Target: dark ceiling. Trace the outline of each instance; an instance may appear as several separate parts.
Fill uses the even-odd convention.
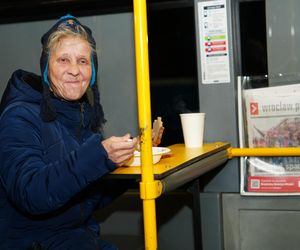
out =
[[[71,13],[77,16],[82,16],[98,14],[102,14],[126,12],[132,11],[133,7],[133,0],[1,0],[0,5],[0,23],[20,22],[24,21],[37,20],[56,18],[67,13]],[[147,0],[147,8],[155,9],[178,8],[192,6],[194,1],[192,0]]]

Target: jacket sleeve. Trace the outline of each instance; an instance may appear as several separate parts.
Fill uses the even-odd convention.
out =
[[[116,166],[109,160],[105,150],[100,142],[102,136],[94,134],[77,149],[58,159],[46,164],[43,160],[43,155],[41,140],[41,132],[38,124],[31,121],[37,121],[36,114],[23,107],[19,107],[9,110],[2,118],[0,124],[0,176],[2,184],[6,191],[9,198],[18,208],[31,214],[41,214],[50,212],[59,208],[68,202],[71,198],[90,184],[116,168]]]

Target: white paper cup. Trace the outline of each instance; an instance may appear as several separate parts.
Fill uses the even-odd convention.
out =
[[[185,146],[189,148],[203,147],[203,143],[204,126],[205,118],[205,113],[183,113],[185,114],[180,114],[181,122],[183,133]]]

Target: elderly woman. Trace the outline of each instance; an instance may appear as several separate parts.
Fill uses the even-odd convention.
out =
[[[118,181],[109,181],[101,178],[118,167],[122,165],[131,158],[137,143],[137,138],[130,140],[129,133],[121,137],[102,138],[101,129],[105,121],[102,108],[99,101],[99,94],[97,86],[97,64],[96,45],[90,29],[79,22],[75,17],[68,15],[61,18],[41,39],[43,47],[40,63],[41,67],[41,77],[21,70],[14,72],[8,84],[1,101],[0,144],[0,249],[73,249],[87,250],[92,249],[117,249],[99,238],[99,226],[93,217],[93,212],[102,207],[127,189]]]

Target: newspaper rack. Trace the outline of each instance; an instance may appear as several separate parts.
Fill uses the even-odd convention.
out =
[[[253,77],[238,77],[238,102],[239,134],[240,148],[261,149],[265,149],[266,156],[262,156],[261,152],[256,155],[250,154],[240,157],[241,178],[240,189],[241,195],[300,195],[300,154],[295,153],[300,145],[300,81],[296,81],[294,77],[291,82],[289,78],[281,76],[271,79],[267,76],[255,76]],[[274,153],[268,154],[268,148]],[[273,86],[267,87],[270,81]],[[281,152],[281,151],[290,152],[287,154]]]

